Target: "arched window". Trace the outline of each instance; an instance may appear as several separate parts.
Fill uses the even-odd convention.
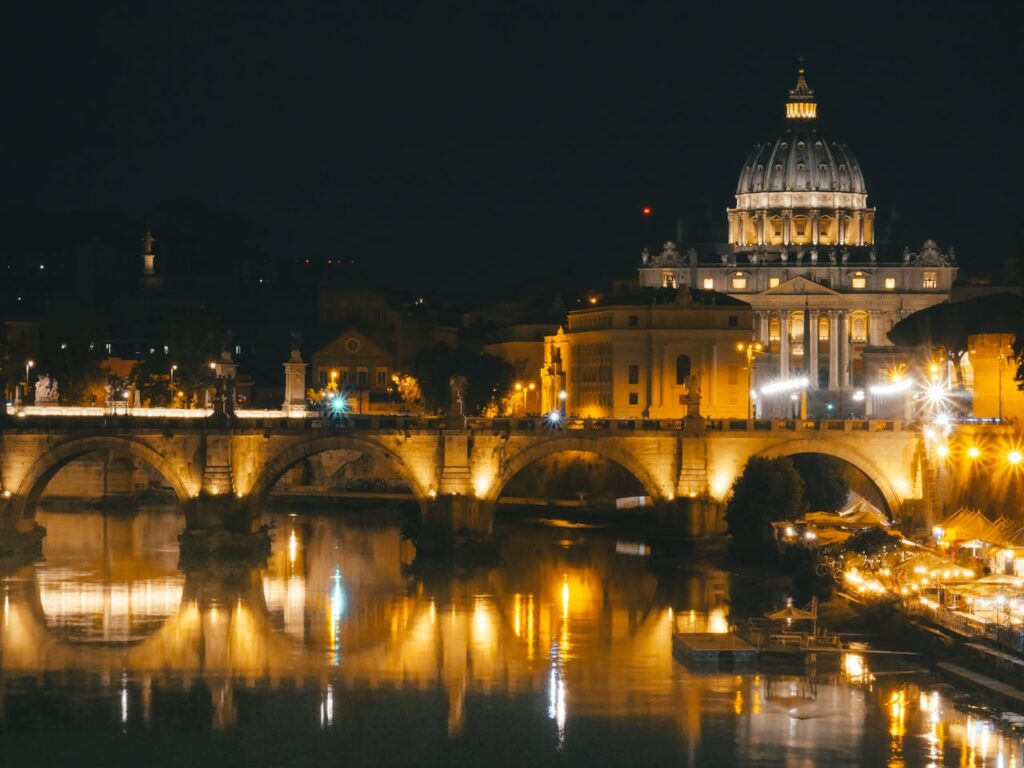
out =
[[[804,314],[801,310],[790,314],[790,337],[795,342],[802,342],[804,335]]]
[[[781,337],[780,320],[778,315],[773,314],[770,318],[769,323],[769,341],[779,341]]]
[[[818,336],[819,340],[828,340],[829,336],[830,322],[828,316],[819,316],[818,327]]]
[[[676,385],[684,385],[691,374],[691,358],[687,355],[683,354],[678,356],[676,360]]]
[[[859,311],[851,313],[850,318],[850,336],[852,341],[857,342],[866,342],[868,338],[868,318],[865,312]]]

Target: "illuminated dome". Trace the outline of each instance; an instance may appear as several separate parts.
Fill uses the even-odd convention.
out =
[[[821,134],[813,125],[788,121],[790,125],[774,142],[755,146],[741,172],[736,196],[764,192],[813,192],[853,193],[866,196],[866,190],[859,164],[848,147]]]
[[[860,166],[849,147],[820,131],[817,122],[817,104],[801,67],[794,88],[789,90],[784,128],[776,140],[754,146],[741,171],[736,192],[736,207],[729,210],[730,242],[736,248],[816,245],[870,245],[873,241],[873,210],[867,207],[867,192]]]

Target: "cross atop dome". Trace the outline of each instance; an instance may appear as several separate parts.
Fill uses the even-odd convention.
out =
[[[800,56],[797,80],[794,88],[788,89],[789,100],[786,105],[786,118],[791,119],[816,119],[816,103],[814,99],[814,91],[809,86],[806,79],[803,57]]]

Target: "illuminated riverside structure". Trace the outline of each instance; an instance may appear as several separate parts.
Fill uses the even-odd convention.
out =
[[[813,414],[863,413],[863,400],[852,399],[853,392],[870,385],[861,356],[867,349],[892,347],[885,334],[903,317],[949,299],[958,268],[953,251],[943,252],[930,240],[918,251],[889,256],[875,247],[874,209],[867,206],[867,190],[859,164],[849,147],[820,130],[814,95],[801,68],[796,85],[789,93],[784,127],[775,140],[755,146],[743,166],[737,186],[735,207],[728,210],[729,238],[727,249],[708,258],[693,251],[682,256],[671,242],[657,255],[645,254],[638,273],[641,287],[691,287],[722,292],[750,304],[754,314],[754,338],[762,343],[767,353],[755,362],[755,389],[775,379],[809,377],[808,409]],[[789,402],[770,398],[757,406],[760,415],[789,415]]]

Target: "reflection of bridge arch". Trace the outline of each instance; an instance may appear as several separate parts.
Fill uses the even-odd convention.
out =
[[[822,454],[844,461],[862,472],[876,487],[884,499],[891,517],[899,519],[902,505],[901,497],[886,473],[881,470],[875,462],[860,452],[837,440],[794,439],[779,443],[762,451],[758,455],[767,458],[787,457],[799,454]]]
[[[404,480],[423,511],[427,497],[427,491],[416,475],[398,454],[375,440],[341,435],[325,437],[317,437],[293,444],[266,462],[250,490],[248,497],[249,508],[254,515],[259,513],[260,508],[278,480],[285,472],[299,462],[311,456],[328,451],[344,450],[367,454],[386,461]]]
[[[511,456],[490,486],[486,499],[493,501],[498,499],[507,483],[522,470],[534,462],[557,453],[573,451],[595,454],[619,465],[635,477],[654,501],[664,500],[668,495],[643,463],[629,451],[610,441],[605,440],[562,437],[555,437],[532,445]]]
[[[68,440],[57,445],[46,452],[31,466],[19,487],[13,512],[15,520],[33,517],[36,503],[49,482],[57,472],[70,462],[87,454],[99,451],[110,450],[127,451],[133,459],[146,463],[159,473],[173,489],[179,500],[188,500],[191,495],[185,483],[173,465],[154,449],[131,438],[114,436],[92,436]]]

